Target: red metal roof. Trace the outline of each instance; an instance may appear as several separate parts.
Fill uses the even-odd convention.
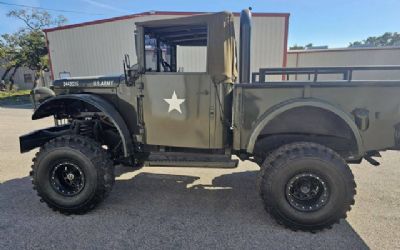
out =
[[[314,53],[337,52],[344,52],[359,51],[378,50],[399,50],[400,48],[400,46],[390,46],[386,47],[358,47],[338,48],[319,49],[303,50],[288,50],[289,55],[290,54]]]
[[[164,11],[148,11],[150,12],[145,12],[141,13],[122,16],[112,18],[96,20],[92,21],[75,24],[67,25],[53,28],[45,29],[44,28],[44,32],[51,32],[59,30],[70,29],[79,27],[92,25],[123,20],[128,19],[132,19],[137,17],[155,15],[185,15],[183,16],[190,15],[203,14],[207,12],[186,12]],[[252,13],[252,16],[257,17],[283,17],[287,18],[291,15],[288,13]],[[234,13],[235,16],[239,16],[241,14],[239,13]]]

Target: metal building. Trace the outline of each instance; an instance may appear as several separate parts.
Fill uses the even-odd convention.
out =
[[[35,71],[32,70],[26,67],[19,67],[16,71],[13,78],[14,80],[14,88],[17,89],[30,89],[34,86]],[[50,74],[47,72],[45,72],[44,77],[45,85],[47,85],[51,82],[50,78]],[[14,70],[14,67],[13,69],[9,71],[4,80],[8,84],[9,84],[10,78]],[[0,66],[0,76],[4,75],[3,74],[6,70],[5,68]]]
[[[34,72],[26,68],[19,68],[15,73],[14,77],[15,85],[18,89],[24,89],[32,87],[33,85],[34,76]],[[0,76],[2,76],[6,70],[5,68],[1,67],[0,68]],[[8,73],[5,79],[7,81],[9,81],[10,75],[11,75],[13,70],[10,70],[12,71]]]
[[[200,14],[199,12],[146,12],[137,14],[59,27],[45,30],[49,51],[52,75],[53,79],[58,79],[62,76],[83,76],[107,74],[121,74],[123,70],[122,61],[124,54],[129,54],[132,62],[136,61],[134,38],[135,22]],[[286,65],[289,13],[253,13],[252,26],[252,54],[251,67],[252,71],[257,71],[261,67],[281,67]],[[191,53],[177,53],[178,68],[185,72],[198,71],[205,67],[205,54],[204,48],[186,48]],[[239,39],[239,14],[235,13],[235,20],[236,38]],[[147,56],[151,56],[151,48],[148,49]]]
[[[288,58],[287,67],[318,67],[341,66],[364,66],[387,65],[400,65],[400,47],[386,47],[382,48],[351,48],[333,49],[311,50],[297,50],[288,52]],[[400,79],[400,72],[396,71],[372,71],[368,72],[357,72],[354,76],[354,80],[387,80]],[[338,79],[339,76],[328,75],[323,77],[323,80],[329,80]],[[302,79],[299,75],[298,80]]]

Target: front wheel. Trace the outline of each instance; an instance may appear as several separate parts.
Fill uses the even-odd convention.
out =
[[[328,228],[333,224],[346,217],[346,214],[354,203],[355,187],[354,177],[345,161],[335,152],[319,144],[304,142],[285,145],[271,153],[264,162],[261,167],[260,186],[261,195],[266,209],[280,224],[283,224],[295,230],[315,231]]]
[[[33,161],[32,169],[31,173],[33,185],[42,201],[46,202],[48,206],[63,213],[70,214],[82,214],[92,209],[106,197],[111,190],[114,182],[114,166],[107,152],[103,149],[99,143],[89,138],[76,135],[58,137],[46,143],[37,154]]]

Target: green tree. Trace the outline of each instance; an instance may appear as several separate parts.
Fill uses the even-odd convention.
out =
[[[313,47],[313,43],[310,43],[304,46],[298,45],[296,44],[291,47],[290,46],[290,50],[304,50],[304,49]]]
[[[400,46],[400,33],[394,32],[387,32],[380,36],[373,36],[361,41],[356,41],[349,44],[349,47],[379,47],[396,46]]]
[[[10,35],[6,34],[2,35],[0,45],[5,54],[1,57],[5,65],[6,71],[1,78],[4,79],[10,71],[12,72],[10,78],[12,83],[14,75],[18,68],[24,66],[29,68],[35,71],[35,78],[33,87],[36,87],[40,81],[44,82],[44,72],[49,70],[48,53],[46,43],[45,35],[42,29],[53,26],[59,26],[65,24],[67,20],[64,16],[52,17],[47,11],[31,10],[20,9],[11,11],[6,15],[9,17],[19,19],[24,23],[24,27],[20,28],[20,30]]]
[[[8,35],[10,34],[3,34],[2,36],[1,34],[0,45],[0,50],[2,51],[0,59],[1,60],[1,64],[0,66],[5,69],[4,73],[2,75],[1,80],[4,81],[8,74],[13,68],[17,68],[22,64],[21,60],[21,56],[19,46],[19,36],[16,34]]]
[[[288,49],[293,50],[304,50],[305,48],[306,47],[299,45],[295,44]]]
[[[42,31],[43,28],[54,26],[60,26],[66,24],[67,20],[64,16],[60,15],[56,17],[51,16],[47,11],[41,10],[37,10],[33,9],[31,10],[21,9],[16,10],[12,10],[7,13],[7,16],[16,18],[24,22],[26,25],[19,30],[24,32],[37,31]]]
[[[5,50],[1,45],[0,43],[0,58],[4,58],[6,53],[5,54]]]

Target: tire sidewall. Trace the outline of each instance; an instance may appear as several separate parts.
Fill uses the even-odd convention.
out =
[[[343,211],[347,200],[346,195],[348,191],[346,180],[339,169],[337,164],[343,163],[325,160],[317,157],[308,156],[301,156],[303,157],[293,158],[276,167],[279,169],[268,175],[269,180],[264,182],[263,187],[267,194],[273,202],[272,211],[293,224],[316,226],[332,223],[337,220],[340,215]],[[324,180],[327,184],[329,195],[328,201],[323,207],[316,211],[304,212],[296,209],[288,202],[286,195],[286,187],[290,179],[301,173],[308,173],[315,174]]]
[[[59,147],[48,151],[48,152],[38,159],[37,168],[35,174],[36,186],[42,197],[47,202],[57,207],[68,208],[72,209],[83,206],[95,195],[98,184],[97,175],[98,177],[97,169],[86,155],[78,150],[68,147]],[[73,196],[65,196],[54,190],[50,182],[50,176],[53,168],[59,161],[67,160],[77,164],[83,173],[84,174],[85,182],[83,189],[77,194]]]

